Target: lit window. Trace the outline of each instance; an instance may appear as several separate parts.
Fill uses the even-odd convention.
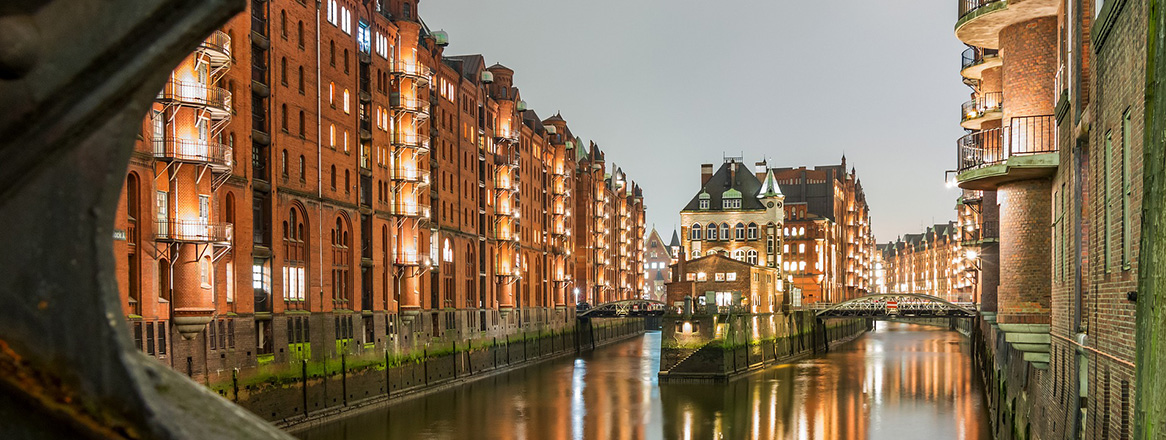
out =
[[[701,272],[697,274],[697,281],[707,281],[707,274],[703,272]]]
[[[347,88],[343,92],[343,110],[346,114],[350,114],[350,94]]]
[[[729,272],[731,273],[726,273],[726,281],[736,281],[737,277],[737,273],[735,272]]]
[[[715,281],[722,282],[720,281],[725,281],[725,273],[721,273],[717,272],[719,273],[715,273]]]
[[[336,144],[335,141],[335,126],[334,124],[330,124],[329,132],[330,146],[334,148]]]

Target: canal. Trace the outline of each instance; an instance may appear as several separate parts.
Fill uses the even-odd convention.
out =
[[[969,341],[956,332],[925,326],[880,322],[875,330],[824,354],[773,367],[721,385],[657,384],[660,332],[653,332],[572,358],[564,358],[475,381],[459,387],[422,396],[295,433],[306,440],[373,439],[774,439],[991,439],[987,411],[980,384],[971,362]]]

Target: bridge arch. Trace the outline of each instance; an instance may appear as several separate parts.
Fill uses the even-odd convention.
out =
[[[963,317],[970,318],[976,316],[977,312],[971,307],[950,302],[942,298],[930,295],[915,293],[886,293],[867,295],[831,305],[816,312],[816,316],[820,318],[841,317],[860,317],[879,318],[892,317],[899,318],[920,317],[924,318],[939,317]]]
[[[667,308],[666,303],[660,301],[647,299],[630,299],[628,300],[613,301],[600,304],[577,315],[582,318],[591,317],[617,317],[630,316],[634,317],[649,316],[662,316]]]

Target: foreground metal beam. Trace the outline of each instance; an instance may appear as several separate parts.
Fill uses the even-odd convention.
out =
[[[287,435],[193,382],[144,356],[132,347],[118,301],[112,249],[112,224],[133,142],[149,104],[171,70],[206,35],[244,8],[243,0],[10,0],[0,3],[0,225],[0,239],[11,251],[0,254],[0,413],[0,438],[281,438]]]
[[[873,318],[931,318],[960,317],[971,318],[977,315],[975,310],[931,295],[904,293],[894,293],[892,294],[872,294],[831,305],[816,312],[816,316],[820,318],[862,317]],[[888,307],[888,302],[896,303],[894,309]]]

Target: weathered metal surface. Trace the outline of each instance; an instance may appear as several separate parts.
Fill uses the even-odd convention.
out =
[[[0,225],[0,240],[9,250],[0,255],[0,416],[0,438],[279,438],[287,435],[138,352],[132,346],[118,301],[112,249],[114,214],[134,139],[150,102],[173,67],[207,35],[244,7],[242,0],[11,0],[0,3]]]

